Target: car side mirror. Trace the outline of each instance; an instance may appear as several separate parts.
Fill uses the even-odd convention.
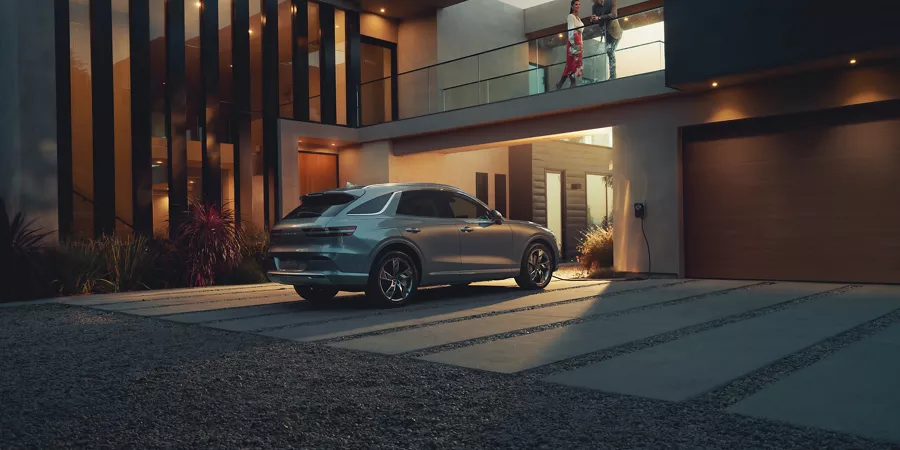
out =
[[[496,224],[500,224],[503,222],[503,218],[502,214],[498,211],[497,210],[493,210],[492,209],[491,214],[493,220]]]

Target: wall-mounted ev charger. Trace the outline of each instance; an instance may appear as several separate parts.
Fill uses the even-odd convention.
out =
[[[644,219],[646,214],[645,206],[644,203],[635,203],[634,206],[634,216],[635,218]]]

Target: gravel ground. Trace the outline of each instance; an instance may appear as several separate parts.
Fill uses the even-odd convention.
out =
[[[700,405],[675,404],[600,393],[536,382],[530,378],[486,373],[401,358],[394,358],[298,343],[58,305],[0,309],[0,448],[96,447],[285,448],[695,448],[891,448],[865,439],[732,415]]]

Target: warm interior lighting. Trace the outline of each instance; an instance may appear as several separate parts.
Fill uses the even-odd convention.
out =
[[[629,19],[628,17],[625,17],[624,20],[625,21],[627,22]]]
[[[249,34],[253,34],[253,30],[251,29],[249,29],[248,32]]]
[[[716,87],[718,87],[718,82],[715,82],[715,81],[711,83],[711,86],[715,88]]]
[[[386,12],[385,8],[381,8],[380,11],[381,13],[385,13]]]
[[[195,3],[198,8],[202,7],[202,2],[198,1]]]
[[[336,146],[336,144],[332,143],[331,145],[332,147]]]
[[[563,36],[562,32],[561,34],[558,35],[558,37],[562,38]]]
[[[851,59],[850,62],[851,65],[855,65],[857,62],[857,60],[855,59]]]

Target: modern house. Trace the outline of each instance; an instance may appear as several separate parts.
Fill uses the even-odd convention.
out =
[[[466,189],[511,218],[536,221],[556,230],[568,258],[574,255],[580,233],[592,225],[614,223],[616,269],[690,277],[900,283],[900,182],[900,24],[889,0],[839,1],[727,2],[712,0],[618,0],[617,78],[610,80],[607,47],[594,25],[584,28],[584,75],[576,87],[555,88],[565,64],[569,0],[34,0],[0,3],[0,195],[63,236],[114,233],[167,233],[192,199],[233,205],[242,223],[267,228],[297,205],[301,194],[345,185],[409,181],[448,183]],[[633,204],[645,204],[646,218],[635,218]],[[582,0],[581,17],[590,17],[591,0]]]

